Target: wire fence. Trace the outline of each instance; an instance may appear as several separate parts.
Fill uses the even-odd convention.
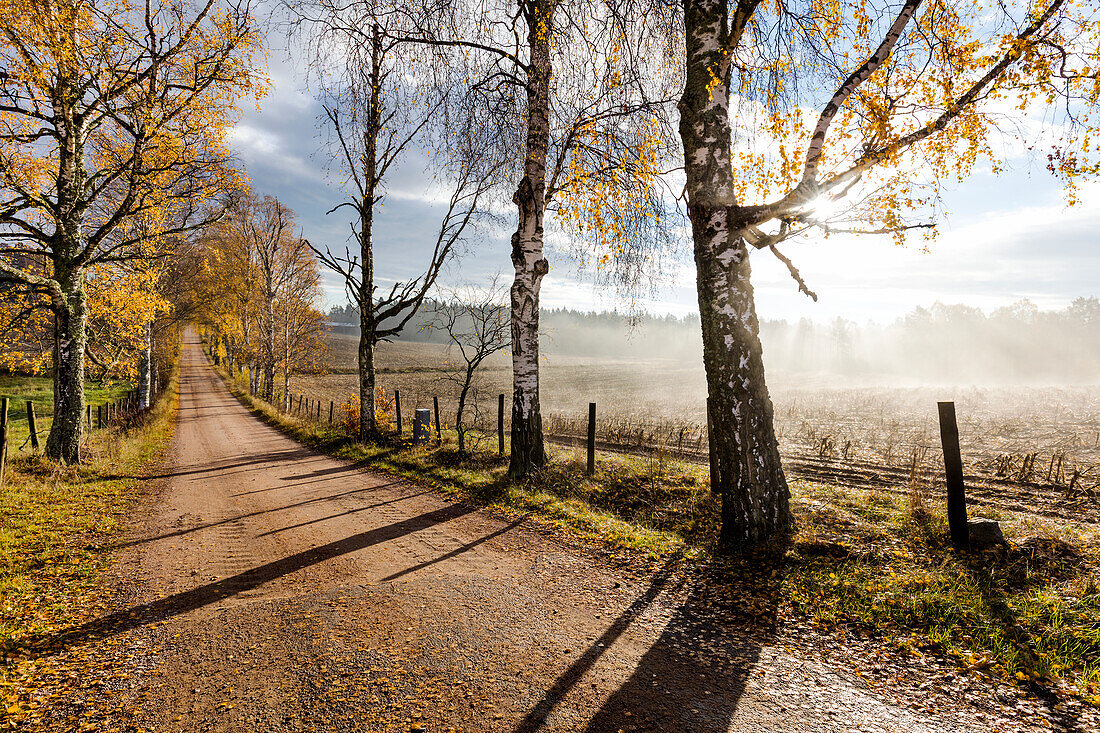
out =
[[[896,440],[883,449],[806,426],[781,437],[781,448],[787,473],[796,478],[867,487],[908,487],[941,481],[943,467],[942,448],[931,440]],[[1100,494],[1100,462],[1077,458],[1062,449],[982,456],[968,461],[965,477],[970,484],[1038,489],[1057,494],[1066,499],[1096,499]],[[621,416],[601,417],[597,415],[592,433],[595,451],[676,459],[705,465],[709,459],[709,443],[706,425],[674,420],[647,420]],[[413,413],[419,408],[432,411],[432,431],[454,432],[457,419],[456,401],[430,394],[396,392],[378,394],[379,419],[386,428],[397,429],[397,416],[401,413],[401,430],[409,430]],[[510,430],[510,400],[505,396],[471,390],[462,418],[471,450],[496,446],[500,425],[506,433]],[[355,426],[348,424],[349,412],[357,413],[358,400],[339,401],[295,394],[289,412],[298,419],[344,425],[352,433]],[[549,442],[582,450],[589,447],[589,416],[549,413],[543,416],[544,436]]]

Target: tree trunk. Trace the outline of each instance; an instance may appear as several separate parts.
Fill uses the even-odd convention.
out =
[[[147,409],[151,403],[152,377],[152,323],[148,323],[145,328],[144,344],[141,354],[139,366],[138,409]]]
[[[69,273],[58,273],[57,280],[60,286],[60,297],[54,300],[54,348],[53,353],[54,417],[46,443],[46,454],[53,459],[72,464],[80,462],[80,449],[85,407],[84,383],[87,307],[82,271],[78,268]]]
[[[736,236],[729,267],[717,258],[705,256],[706,248],[696,243],[697,284],[702,324],[704,361],[709,395],[708,418],[712,427],[713,443],[710,447],[719,476],[711,476],[712,489],[722,496],[722,522],[719,545],[724,552],[756,543],[790,530],[792,523],[789,507],[789,492],[782,468],[773,426],[773,410],[765,381],[758,322],[754,305],[748,257],[743,240]]]
[[[377,439],[379,433],[375,406],[375,385],[376,381],[374,355],[377,342],[373,277],[374,273],[372,229],[377,179],[377,137],[381,124],[381,107],[382,43],[380,26],[375,25],[372,30],[372,52],[371,91],[368,104],[369,119],[364,131],[363,178],[363,196],[359,203],[362,280],[359,284],[358,301],[360,312],[360,339],[358,353],[360,404],[359,439],[364,442]]]
[[[291,368],[291,337],[290,328],[289,305],[286,309],[287,315],[285,329],[283,381],[283,395],[282,397],[283,413],[289,412],[289,387]]]
[[[267,294],[266,354],[263,377],[262,398],[270,404],[274,399],[274,391],[276,343],[276,330],[274,304],[275,293],[272,283],[272,274],[268,272],[267,289]]]
[[[155,336],[151,333],[149,338],[150,352],[150,373],[151,393],[150,402],[154,401],[159,389],[159,382],[158,384],[159,375],[155,355]]]
[[[378,435],[378,429],[375,400],[375,370],[374,359],[375,345],[373,329],[362,322],[366,319],[361,319],[361,333],[358,352],[360,413],[359,430],[359,439],[364,442],[376,439]]]
[[[458,401],[456,421],[456,430],[458,438],[459,450],[459,454],[465,454],[465,433],[463,420],[466,402],[472,379],[473,369],[468,367]]]
[[[551,74],[550,39],[552,32],[552,4],[547,0],[535,0],[526,14],[531,61],[528,68],[527,89],[528,123],[524,173],[513,199],[518,209],[518,227],[512,238],[511,258],[515,269],[515,277],[511,290],[511,316],[513,380],[510,475],[517,478],[546,463],[539,399],[539,292],[542,279],[550,269],[543,250],[543,221],[545,210],[545,181],[549,131],[549,91]]]
[[[730,552],[791,530],[788,489],[782,469],[773,424],[773,410],[766,386],[746,245],[741,233],[740,210],[735,199],[731,157],[728,77],[714,82],[712,70],[719,67],[722,51],[730,42],[726,0],[685,0],[687,78],[680,106],[680,129],[686,165],[688,208],[692,227],[705,366],[708,388],[708,416],[712,429],[712,489],[722,497],[722,521],[719,551]]]
[[[150,335],[149,340],[149,372],[151,389],[152,391],[149,399],[150,403],[155,402],[157,393],[161,391],[161,370],[157,368],[156,359],[156,335]]]

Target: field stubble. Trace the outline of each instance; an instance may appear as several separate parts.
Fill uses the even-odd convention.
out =
[[[1034,510],[1059,518],[1100,523],[1100,386],[1035,387],[1023,386],[911,386],[903,387],[832,385],[777,373],[769,385],[775,407],[776,427],[788,472],[794,477],[861,488],[935,493],[942,473],[936,401],[954,400],[958,414],[964,462],[974,500],[995,509]],[[597,402],[597,439],[600,449],[639,454],[659,453],[691,460],[706,460],[705,381],[701,365],[657,358],[644,361],[557,355],[543,355],[540,396],[548,439],[559,444],[580,445],[586,436],[588,403]],[[454,357],[443,344],[402,342],[380,345],[377,355],[379,389],[389,395],[400,389],[403,414],[432,406],[433,397],[439,397],[443,426],[453,426],[458,389]],[[354,337],[331,336],[332,372],[296,377],[291,389],[313,398],[342,404],[356,396]],[[495,434],[497,395],[511,393],[510,359],[505,353],[489,359],[477,375],[468,419],[475,432]]]

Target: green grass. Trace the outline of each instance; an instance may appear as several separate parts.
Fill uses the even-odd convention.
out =
[[[1100,548],[1095,531],[1072,530],[1039,516],[979,510],[975,514],[997,517],[1012,545],[1006,552],[963,557],[950,550],[944,510],[928,500],[918,486],[909,492],[892,493],[797,481],[790,486],[798,533],[788,542],[747,557],[728,559],[713,557],[720,505],[709,490],[706,468],[662,458],[598,454],[596,475],[587,478],[581,453],[552,445],[552,463],[526,481],[508,481],[506,459],[486,450],[460,457],[446,431],[443,446],[415,446],[392,435],[386,445],[360,445],[341,428],[301,421],[247,395],[245,386],[225,377],[233,392],[258,416],[303,443],[326,453],[427,485],[446,495],[559,527],[587,539],[656,556],[680,555],[708,580],[708,602],[731,614],[773,624],[785,618],[810,620],[822,627],[878,637],[898,648],[930,651],[976,674],[994,675],[1023,684],[1060,680],[1089,703],[1100,704]]]
[[[783,593],[793,612],[826,626],[882,633],[898,644],[936,651],[971,670],[990,670],[1007,678],[1019,680],[1067,680],[1095,704],[1100,674],[1100,593],[1097,588],[1098,548],[1093,544],[1075,546],[1054,538],[1033,537],[1020,540],[1003,552],[959,556],[950,549],[943,516],[914,513],[903,499],[896,499],[894,505],[861,515],[826,509],[800,515],[800,539],[785,559]],[[798,486],[797,492],[804,501],[815,493],[813,486]],[[880,521],[865,521],[870,514]]]
[[[32,453],[32,447],[29,441],[29,424],[27,410],[27,401],[33,401],[40,443],[43,449],[52,423],[53,405],[53,390],[51,378],[5,375],[0,375],[0,397],[9,397],[8,419],[10,444],[9,457]],[[92,406],[93,420],[96,406],[122,398],[133,388],[129,382],[116,382],[105,384],[98,382],[86,382],[85,387],[86,403]]]
[[[173,376],[161,400],[135,425],[94,430],[86,437],[85,462],[75,466],[59,466],[39,454],[13,455],[0,496],[0,696],[0,727],[30,720],[43,711],[36,691],[59,672],[50,667],[58,661],[39,650],[29,655],[27,644],[39,644],[61,630],[101,615],[109,598],[101,574],[109,563],[110,539],[123,527],[125,515],[149,486],[141,477],[157,462],[174,428],[178,380]],[[2,383],[7,393],[39,400],[41,380],[8,380]],[[119,387],[107,391],[95,385],[89,392],[96,399],[118,394]]]

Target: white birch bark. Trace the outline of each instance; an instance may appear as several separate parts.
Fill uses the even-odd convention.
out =
[[[746,245],[742,233],[732,171],[728,77],[714,82],[711,71],[721,66],[723,50],[731,43],[726,0],[685,0],[687,70],[685,89],[680,104],[680,131],[683,144],[703,338],[704,360],[708,386],[708,418],[713,429],[711,486],[722,498],[722,524],[719,541],[720,549],[728,552],[781,534],[791,527],[788,489],[781,465],[772,420],[772,406],[764,379],[764,369]]]
[[[539,400],[539,295],[542,280],[550,268],[543,249],[546,184],[546,163],[549,140],[549,105],[552,68],[550,50],[553,4],[545,0],[536,0],[527,14],[528,38],[531,55],[527,77],[527,98],[528,116],[524,173],[513,199],[518,209],[518,228],[512,239],[512,261],[516,272],[511,291],[513,386],[510,475],[521,476],[546,463]]]
[[[147,409],[151,403],[152,379],[152,323],[145,326],[144,342],[139,364],[138,409]]]

